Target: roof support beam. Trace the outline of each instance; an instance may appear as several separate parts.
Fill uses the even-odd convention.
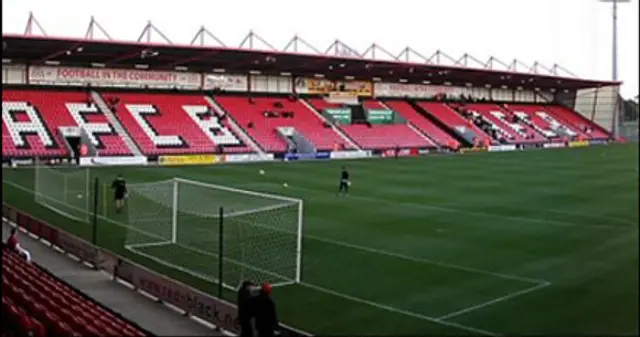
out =
[[[98,31],[98,32],[102,33],[107,39],[111,41],[113,40],[111,37],[101,25],[95,20],[94,16],[91,16],[90,22],[87,31],[85,35],[85,39],[92,40],[96,39],[95,38],[95,31],[97,27]]]
[[[510,64],[507,70],[511,72],[519,72],[519,69],[525,69],[527,70],[522,72],[524,73],[530,73],[532,68],[526,64],[517,59],[514,59]]]
[[[40,24],[38,20],[34,16],[33,12],[29,12],[29,15],[25,29],[24,35],[29,36],[35,35],[33,31],[34,26],[39,30],[42,36],[47,36],[47,34]]]
[[[190,44],[193,45],[199,40],[199,45],[201,46],[205,46],[205,38],[208,37],[212,39],[216,42],[222,47],[226,47],[226,46],[219,38],[214,35],[203,25],[198,31],[192,40]]]
[[[362,55],[353,48],[347,45],[340,40],[336,39],[326,50],[324,54],[333,56],[342,57],[353,57],[362,59]]]
[[[104,63],[107,65],[107,66],[118,62],[137,57],[140,57],[142,53],[142,49],[138,51],[134,52],[117,57],[109,60]]]
[[[46,56],[39,60],[37,61],[40,63],[47,61],[64,54],[72,53],[82,46],[82,43],[75,43],[71,48],[67,49],[60,50],[56,52],[50,54]]]
[[[398,58],[394,55],[384,48],[375,43],[374,43],[371,45],[361,54],[362,58],[366,58],[374,60],[377,60],[376,57],[378,51],[390,58],[390,59],[395,60]]]
[[[440,50],[437,50],[432,56],[427,59],[427,63],[432,64],[439,65],[443,65],[442,62],[442,57],[443,57],[447,60],[448,60],[454,64],[455,64],[457,60],[453,59],[452,57],[445,53]],[[435,58],[435,63],[434,61]]]
[[[530,73],[531,72],[535,74],[539,74],[539,69],[541,69],[547,72],[547,75],[552,75],[554,74],[554,70],[552,70],[549,68],[543,65],[537,61],[535,61],[533,65],[530,69]]]
[[[554,75],[559,76],[560,76],[558,70],[562,71],[562,73],[564,73],[569,76],[572,77],[578,78],[578,76],[572,72],[561,66],[557,64],[554,64],[552,68],[553,72]]]
[[[298,46],[299,48],[299,44],[301,44],[315,53],[319,55],[324,54],[318,50],[318,49],[296,34],[286,45],[283,49],[282,51],[285,52],[291,52],[298,53],[299,51]],[[292,48],[292,50],[288,49]]]
[[[486,69],[486,67],[485,63],[479,60],[473,56],[467,53],[465,53],[461,58],[456,61],[455,65],[457,65],[465,67],[469,67],[469,63],[470,59],[472,61],[482,69]]]
[[[171,40],[169,38],[153,25],[151,21],[148,21],[147,26],[146,24],[144,28],[137,40],[137,42],[141,42],[152,43],[151,39],[152,37],[152,33],[158,34],[165,42],[169,44],[173,44]],[[146,38],[146,41],[142,40]]]
[[[491,56],[487,62],[485,64],[485,68],[492,70],[496,70],[509,71],[510,67],[510,65],[508,65],[504,62],[497,58],[493,56]],[[495,66],[496,63],[505,68],[503,69],[496,69]]]
[[[408,46],[401,51],[395,58],[395,59],[399,61],[403,61],[408,63],[411,62],[411,55],[415,56],[422,60],[425,63],[429,63],[429,58],[426,57],[412,48]],[[401,59],[404,57],[404,60]]]
[[[254,44],[255,40],[256,40],[264,45],[272,51],[278,51],[276,48],[260,36],[251,30],[240,43],[239,48],[255,49],[254,48]],[[249,44],[246,47],[245,44]]]

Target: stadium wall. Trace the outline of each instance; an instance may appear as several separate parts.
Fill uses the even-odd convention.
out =
[[[554,94],[545,92],[515,88],[460,87],[447,85],[414,84],[362,81],[335,81],[324,79],[284,76],[248,75],[220,73],[201,73],[128,69],[48,66],[2,65],[2,85],[29,85],[79,87],[90,85],[95,88],[144,89],[198,91],[207,91],[216,90],[224,92],[282,94],[325,95],[342,90],[352,93],[360,97],[375,97],[428,99],[439,94],[445,94],[451,96],[471,96],[475,98],[497,101],[531,103],[547,103],[553,100]]]

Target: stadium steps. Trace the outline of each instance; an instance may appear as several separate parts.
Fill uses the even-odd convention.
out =
[[[461,144],[465,145],[467,147],[471,147],[475,144],[472,144],[452,130],[450,126],[441,121],[437,118],[436,118],[418,104],[415,100],[407,99],[407,102],[420,114],[437,126],[442,130],[446,131],[447,133]]]
[[[408,127],[420,136],[431,143],[437,148],[440,149],[441,147],[438,142],[434,139],[430,137],[419,128],[408,120],[407,119],[406,123]],[[393,109],[389,107],[386,103],[381,101],[377,101],[381,106],[388,110],[390,110],[394,111]],[[398,112],[396,112],[400,114],[402,113]]]
[[[119,121],[118,119],[109,108],[108,106],[102,97],[98,92],[91,90],[91,96],[93,100],[97,106],[103,113],[109,122],[114,128],[117,133],[121,136],[124,142],[134,156],[143,156],[142,152],[126,130]]]
[[[304,105],[311,111],[321,120],[326,124],[331,126],[332,129],[346,142],[353,148],[359,150],[363,149],[352,139],[333,123],[329,122],[318,110],[305,99],[299,98],[300,102]]]
[[[239,136],[239,137],[244,144],[248,144],[253,150],[262,156],[266,155],[266,153],[262,147],[243,129],[239,126],[237,122],[229,112],[224,110],[211,96],[205,95],[205,100],[215,109],[218,116],[226,116],[229,125],[234,133]]]

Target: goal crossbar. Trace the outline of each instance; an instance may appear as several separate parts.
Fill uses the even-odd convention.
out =
[[[130,251],[151,258],[170,267],[210,281],[215,279],[205,265],[201,265],[197,255],[188,258],[188,252],[220,258],[242,275],[242,270],[259,272],[262,276],[252,273],[255,277],[263,277],[275,284],[288,284],[301,282],[303,200],[284,196],[247,190],[175,177],[166,180],[128,185],[130,190],[129,219],[130,230],[125,247]],[[219,255],[216,242],[221,242],[222,236],[218,239],[214,232],[216,227],[223,234],[222,223],[225,223],[224,235],[225,249]],[[171,245],[185,249],[183,253],[170,249]],[[152,234],[145,237],[135,236],[134,232]],[[229,277],[221,282],[229,286]],[[215,212],[219,207],[222,212]]]

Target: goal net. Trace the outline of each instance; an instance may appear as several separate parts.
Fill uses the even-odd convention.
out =
[[[91,212],[90,205],[90,181],[88,168],[56,167],[52,167],[37,163],[35,170],[34,194],[36,203],[65,216],[83,222],[89,222]]]
[[[222,284],[226,287],[235,289],[243,279],[280,285],[299,282],[301,266],[302,200],[175,178],[164,181],[128,185],[128,231],[125,245],[128,250],[169,267],[212,282],[218,282],[218,260],[222,256]],[[219,246],[221,241],[223,247],[221,252]]]

